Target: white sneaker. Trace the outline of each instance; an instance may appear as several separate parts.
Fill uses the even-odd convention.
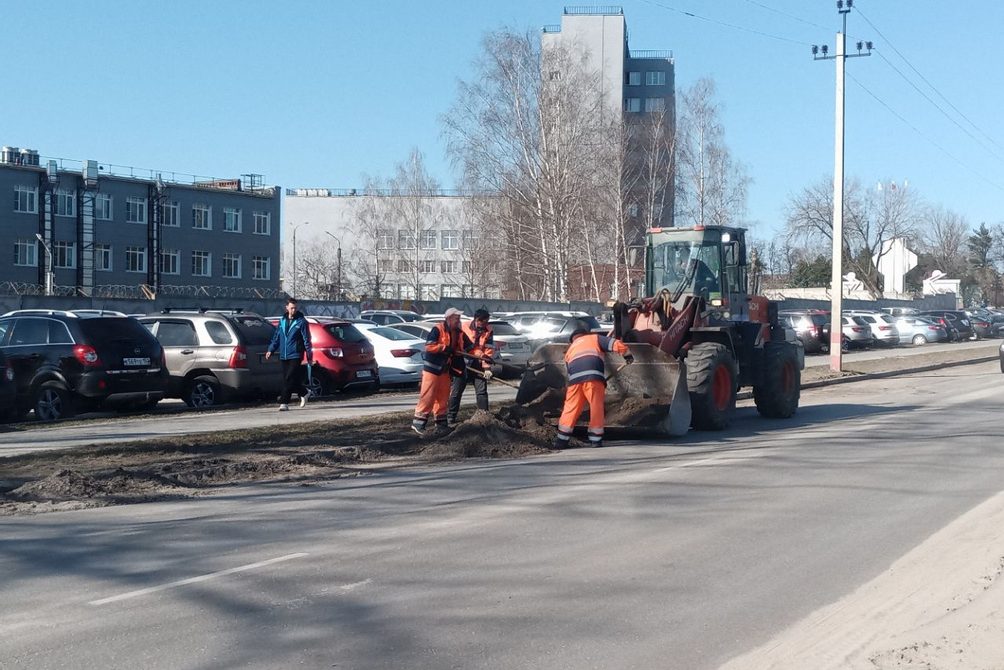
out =
[[[312,392],[308,389],[300,398],[300,408],[304,408],[307,403],[309,398],[312,396]]]
[[[290,409],[289,408],[288,404],[284,403],[283,403],[279,405],[279,411],[287,411]]]

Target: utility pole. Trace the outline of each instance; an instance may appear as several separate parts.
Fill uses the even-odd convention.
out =
[[[830,334],[830,366],[833,371],[840,372],[842,368],[842,270],[844,191],[844,141],[845,93],[845,62],[847,58],[871,55],[873,42],[857,42],[857,54],[846,54],[846,35],[847,15],[853,7],[853,0],[837,0],[837,8],[842,20],[842,31],[836,34],[835,55],[828,55],[828,46],[812,45],[813,60],[834,59],[836,64],[835,149],[834,184],[832,234],[831,313]],[[861,53],[866,46],[868,53]]]

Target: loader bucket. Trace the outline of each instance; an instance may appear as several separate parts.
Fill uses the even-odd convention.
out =
[[[607,426],[649,430],[656,433],[668,435],[683,435],[688,431],[691,420],[690,400],[684,362],[677,359],[648,344],[633,343],[628,345],[635,362],[625,367],[623,358],[616,354],[606,354],[605,365],[608,379],[605,402],[605,422]],[[518,404],[535,407],[539,412],[552,417],[560,414],[567,382],[567,373],[564,357],[568,345],[549,344],[541,347],[533,354],[528,366],[531,371],[524,374],[516,398]]]

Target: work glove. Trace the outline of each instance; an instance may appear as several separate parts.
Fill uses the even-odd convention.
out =
[[[626,364],[630,365],[630,364],[634,363],[635,359],[633,355],[629,354],[625,354],[623,357]]]
[[[484,370],[483,373],[484,379],[488,380],[492,379],[493,375],[492,371],[490,370]]]

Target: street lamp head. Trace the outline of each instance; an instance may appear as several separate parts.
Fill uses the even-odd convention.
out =
[[[826,45],[822,45],[821,50],[823,55],[826,56],[828,53],[828,46]]]
[[[37,239],[41,242],[44,242],[43,236],[39,233],[36,233],[35,235]]]
[[[819,47],[816,45],[812,45],[811,50],[813,56],[814,56],[818,55],[819,51]]]

